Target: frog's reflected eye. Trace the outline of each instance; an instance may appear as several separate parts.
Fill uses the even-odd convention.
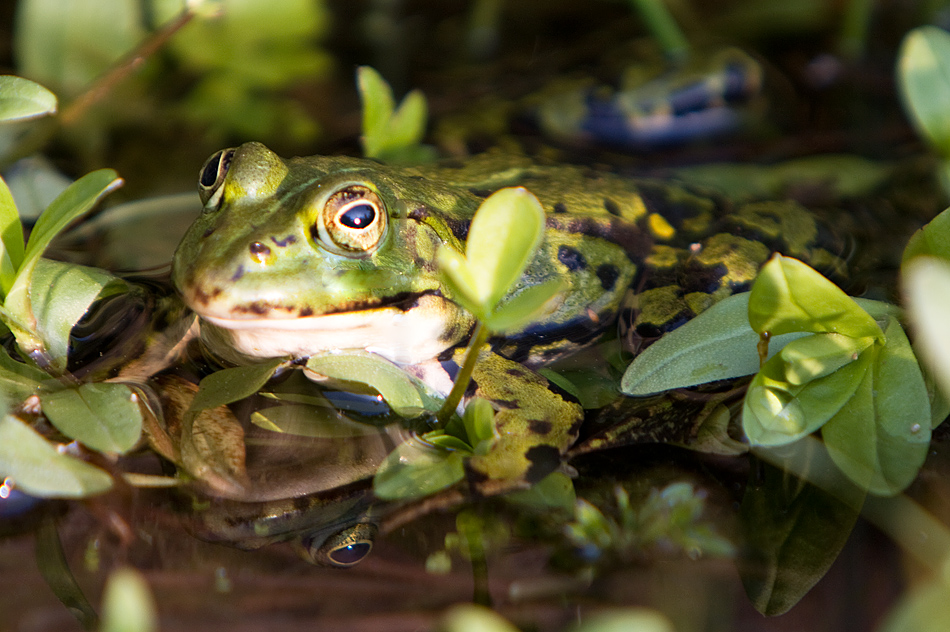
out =
[[[377,532],[377,527],[371,523],[358,523],[328,538],[321,544],[314,541],[309,541],[305,538],[303,542],[305,550],[310,559],[315,563],[344,568],[353,566],[362,561],[371,551]]]
[[[204,205],[214,207],[219,203],[223,192],[223,184],[229,169],[235,151],[233,148],[218,151],[207,160],[200,171],[198,186],[200,197]]]
[[[336,192],[328,198],[321,211],[321,215],[315,227],[315,237],[319,239],[333,250],[342,254],[361,256],[373,252],[381,242],[385,232],[388,219],[385,207],[379,195],[365,185],[349,185]]]

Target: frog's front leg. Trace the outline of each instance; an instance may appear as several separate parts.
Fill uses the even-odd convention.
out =
[[[495,418],[496,440],[487,454],[473,456],[469,462],[470,479],[479,490],[487,493],[519,482],[534,483],[559,467],[564,453],[576,440],[583,418],[583,409],[575,398],[550,382],[541,375],[489,350],[481,353],[466,394],[466,400],[476,397],[488,400],[496,411]]]

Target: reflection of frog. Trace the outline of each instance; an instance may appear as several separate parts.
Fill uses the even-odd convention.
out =
[[[496,408],[499,439],[488,453],[470,458],[469,481],[482,489],[537,480],[558,466],[562,452],[575,440],[583,414],[577,401],[534,371],[592,342],[614,324],[629,288],[636,288],[634,331],[643,339],[658,336],[732,292],[746,288],[772,250],[828,264],[835,258],[817,244],[820,233],[811,215],[797,203],[755,203],[728,209],[718,200],[666,181],[629,179],[576,167],[535,165],[523,158],[486,154],[461,164],[397,169],[361,159],[318,157],[282,160],[258,143],[250,143],[217,153],[204,165],[199,186],[206,208],[179,245],[172,277],[187,303],[201,318],[201,337],[211,351],[232,364],[272,357],[302,358],[326,350],[366,349],[397,363],[444,393],[457,369],[455,348],[466,341],[474,324],[443,286],[433,258],[441,245],[461,249],[472,214],[485,196],[505,186],[524,186],[537,195],[547,213],[545,243],[511,295],[550,279],[563,279],[564,288],[543,316],[496,341],[478,364],[469,394],[490,400]]]

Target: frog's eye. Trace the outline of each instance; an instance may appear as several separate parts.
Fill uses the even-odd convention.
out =
[[[381,242],[385,232],[388,219],[385,207],[379,195],[365,185],[348,185],[329,197],[323,207],[316,228],[317,237],[333,250],[343,254],[365,255],[374,251]]]
[[[315,541],[308,541],[306,537],[302,543],[307,554],[311,561],[315,563],[344,568],[353,566],[362,561],[371,551],[377,532],[377,527],[371,523],[358,523],[328,538],[321,544]]]
[[[223,190],[223,184],[229,169],[235,150],[233,148],[218,151],[207,160],[201,169],[198,184],[199,194],[203,204],[207,206],[217,206],[222,196]]]

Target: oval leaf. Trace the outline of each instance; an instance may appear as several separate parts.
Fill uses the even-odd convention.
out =
[[[886,329],[887,343],[879,352],[848,405],[842,408],[822,429],[822,436],[831,458],[853,481],[874,494],[891,496],[902,491],[914,480],[926,456],[930,441],[931,422],[929,400],[923,377],[908,340],[897,320],[891,316]]]
[[[780,355],[785,364],[785,380],[794,385],[800,385],[825,376],[858,359],[858,355],[875,342],[871,337],[855,338],[831,333],[833,334],[814,334],[790,342],[782,348]]]
[[[467,239],[465,256],[476,287],[473,292],[486,310],[490,312],[520,277],[539,246],[543,235],[544,213],[540,203],[534,195],[522,187],[500,189],[483,201],[473,218]]]
[[[752,329],[759,333],[768,332],[773,335],[804,331],[815,333],[838,333],[856,338],[867,337],[882,339],[883,333],[874,320],[839,288],[819,273],[799,260],[775,254],[762,268],[750,292],[748,316]]]
[[[757,345],[760,336],[749,326],[748,315],[749,292],[728,296],[675,330],[665,335],[637,356],[625,372],[621,384],[621,390],[628,395],[642,396],[678,388],[684,388],[718,380],[732,379],[756,373],[760,367]],[[808,334],[797,332],[774,337],[769,344],[770,357],[787,343]]]
[[[95,450],[106,452],[123,453],[135,446],[141,434],[142,416],[137,397],[127,385],[116,383],[88,383],[75,388],[69,388],[47,392],[41,392],[40,397],[43,412],[53,425],[66,435]]]
[[[354,352],[352,353],[329,353],[312,356],[307,362],[305,373],[312,379],[319,380],[325,378],[365,384],[376,390],[396,413],[405,417],[416,417],[421,410],[438,410],[439,403],[426,393],[426,387],[397,366],[378,355],[368,352]]]
[[[258,392],[271,377],[278,366],[284,362],[284,358],[276,358],[257,364],[228,368],[217,371],[203,378],[199,385],[199,389],[191,403],[189,411],[197,411],[228,404],[248,397]]]
[[[903,276],[903,288],[905,299],[908,305],[908,316],[914,328],[922,358],[932,370],[934,378],[945,396],[950,396],[950,329],[946,325],[947,314],[950,314],[950,263],[933,258],[923,257],[907,263]]]
[[[5,297],[12,286],[17,272],[22,263],[25,249],[23,231],[18,209],[6,182],[0,177],[0,298]]]
[[[101,269],[60,262],[41,258],[36,263],[31,284],[30,299],[37,330],[43,340],[49,357],[58,371],[65,371],[69,342],[69,335],[73,327],[109,284],[120,286],[124,284],[119,278]]]
[[[744,432],[752,445],[783,445],[797,440],[819,429],[846,404],[850,405],[849,401],[866,373],[873,355],[873,349],[862,354],[857,360],[826,376],[799,386],[790,384],[782,380],[784,373],[784,363],[781,357],[777,356],[768,361],[750,384],[743,405],[742,420]]]
[[[112,487],[112,478],[104,471],[67,454],[62,454],[37,432],[15,417],[8,415],[0,419],[0,477],[12,477],[16,487],[33,496],[48,498],[82,498],[105,492]]]
[[[898,70],[899,84],[904,101],[915,125],[925,138],[936,147],[943,156],[950,156],[950,116],[947,108],[950,103],[950,34],[936,27],[924,26],[913,30],[904,38],[899,55]]]
[[[384,500],[411,499],[427,496],[446,488],[463,479],[464,471],[461,452],[442,450],[427,444],[415,436],[401,444],[389,454],[379,468],[374,478],[373,489],[376,496]]]
[[[144,577],[137,571],[131,568],[120,568],[110,575],[104,591],[101,632],[152,632],[157,629],[157,613],[155,603]]]
[[[30,119],[55,113],[57,109],[57,98],[52,92],[39,84],[21,77],[6,75],[0,77],[0,122]]]
[[[935,217],[926,225],[912,235],[905,248],[902,259],[902,266],[914,258],[921,256],[933,256],[950,261],[950,209],[946,209]]]

